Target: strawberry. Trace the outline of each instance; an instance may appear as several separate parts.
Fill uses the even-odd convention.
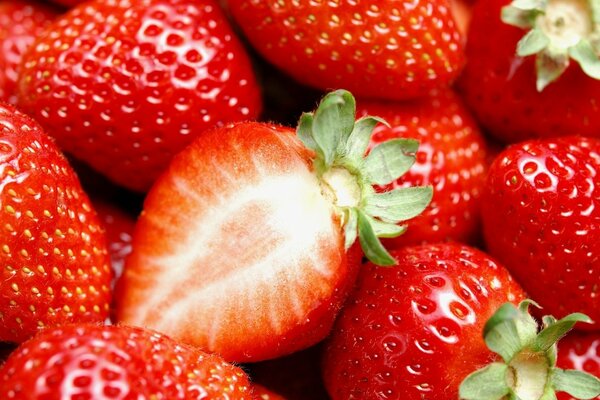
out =
[[[504,142],[518,142],[530,138],[542,138],[578,134],[586,136],[600,136],[600,114],[597,109],[600,98],[600,70],[597,65],[600,48],[596,37],[600,31],[597,23],[600,11],[593,0],[571,1],[541,1],[525,2],[517,0],[512,4],[507,0],[478,1],[474,7],[467,47],[467,63],[460,84],[465,100],[483,126],[498,139]]]
[[[274,393],[262,386],[257,384],[253,384],[253,390],[254,400],[285,400],[284,398]]]
[[[17,80],[18,68],[24,53],[51,22],[58,15],[57,11],[47,6],[29,0],[12,0],[0,3],[0,47],[2,55],[0,59],[0,101],[16,104],[15,85]]]
[[[6,105],[0,105],[0,203],[2,207],[2,222],[0,232],[0,321],[0,341],[22,342],[41,328],[73,322],[103,322],[109,312],[111,274],[104,233],[96,214],[67,161],[34,120]]]
[[[600,379],[590,374],[575,370],[566,370],[556,367],[558,346],[557,342],[578,322],[591,322],[588,316],[578,313],[572,314],[558,321],[552,316],[543,316],[543,326],[540,330],[538,323],[529,313],[528,309],[531,304],[538,305],[529,299],[520,303],[518,308],[510,303],[503,304],[487,323],[484,329],[484,339],[490,350],[497,354],[499,360],[491,363],[470,374],[462,383],[459,390],[460,399],[469,400],[480,400],[484,399],[495,400],[511,399],[520,400],[543,400],[557,399],[557,395],[567,394],[579,399],[593,399],[600,394]]]
[[[460,244],[439,244],[403,248],[392,252],[399,264],[393,268],[381,268],[369,262],[361,269],[356,287],[336,323],[328,342],[324,357],[323,370],[325,383],[332,400],[371,399],[436,400],[457,399],[459,382],[476,366],[489,360],[491,354],[480,336],[486,321],[505,301],[517,302],[525,296],[504,268],[482,252]]]
[[[420,213],[431,198],[431,187],[406,188],[377,194],[372,186],[387,184],[408,170],[413,162],[418,143],[410,139],[398,139],[381,144],[365,156],[372,130],[379,120],[367,117],[355,122],[355,100],[347,91],[335,91],[326,96],[315,113],[303,114],[297,132],[280,126],[249,122],[229,125],[201,136],[177,156],[149,193],[134,233],[133,248],[117,291],[117,319],[127,324],[146,326],[162,331],[180,340],[223,355],[226,360],[254,361],[281,356],[312,345],[326,336],[341,305],[354,280],[360,257],[354,242],[358,239],[366,256],[381,265],[393,265],[395,261],[382,246],[378,238],[399,235],[404,229],[396,224]]]
[[[552,314],[561,317],[571,312],[581,311],[589,315],[596,323],[589,328],[600,329],[600,264],[598,260],[600,253],[600,191],[596,177],[600,167],[600,140],[580,137],[559,138],[524,142],[510,147],[498,156],[492,165],[482,195],[482,216],[484,235],[488,250],[504,264],[532,297]]]
[[[229,9],[253,46],[270,62],[302,83],[322,89],[342,87],[354,92],[358,96],[391,99],[404,99],[425,95],[433,88],[449,85],[458,74],[464,59],[461,37],[458,32],[447,1],[417,0],[409,6],[402,0],[362,1],[290,1],[268,0],[262,1],[228,0]]]
[[[585,334],[579,333],[571,333],[560,341],[557,366],[563,368],[584,371],[600,378],[600,336],[596,333],[589,333]],[[559,400],[572,400],[574,398],[565,393],[561,393],[557,396]],[[600,400],[600,397],[595,398]]]
[[[22,345],[11,355],[0,371],[0,398],[9,400],[110,399],[138,399],[177,400],[200,399],[231,400],[252,400],[251,388],[246,375],[241,369],[226,363],[218,356],[205,353],[191,347],[180,344],[166,336],[139,328],[120,326],[70,325],[46,330]]]
[[[83,4],[57,20],[26,55],[20,76],[18,95],[19,105],[36,117],[62,148],[119,184],[137,191],[145,191],[168,164],[171,157],[207,129],[231,121],[253,119],[260,112],[260,98],[248,58],[219,8],[215,0],[108,0]]]
[[[408,222],[409,229],[406,234],[384,242],[390,249],[405,245],[450,240],[473,242],[477,238],[479,229],[479,196],[485,180],[487,151],[485,142],[475,123],[456,95],[451,92],[444,92],[437,95],[407,103],[359,102],[357,114],[362,115],[376,115],[387,120],[391,127],[381,125],[376,128],[371,140],[371,146],[393,138],[403,137],[416,139],[420,141],[419,151],[416,155],[416,164],[410,171],[386,189],[416,185],[434,185],[434,195],[431,203],[423,214]]]

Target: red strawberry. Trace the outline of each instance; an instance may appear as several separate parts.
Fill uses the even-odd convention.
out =
[[[375,119],[366,117],[355,123],[355,99],[346,91],[337,91],[326,96],[315,113],[302,115],[296,137],[291,129],[258,123],[242,123],[215,130],[200,137],[176,157],[148,195],[134,234],[133,251],[128,260],[117,297],[117,317],[125,323],[151,327],[181,340],[221,354],[228,360],[253,361],[284,355],[312,345],[325,337],[354,279],[361,256],[353,244],[358,237],[365,254],[379,264],[390,265],[394,262],[376,236],[395,236],[403,231],[396,223],[410,218],[422,211],[431,197],[431,188],[409,188],[376,195],[373,185],[389,183],[408,170],[414,161],[417,142],[413,140],[394,140],[377,146],[364,158]]]
[[[284,398],[274,393],[262,386],[257,384],[253,384],[253,390],[254,400],[285,400]]]
[[[2,218],[0,233],[0,341],[21,342],[42,328],[72,322],[100,322],[105,320],[109,312],[111,274],[104,233],[87,197],[81,188],[76,176],[61,153],[33,120],[9,106],[0,106],[0,199]]]
[[[394,99],[402,99],[425,95],[433,88],[446,86],[455,79],[463,62],[462,42],[452,17],[448,1],[416,0],[408,6],[403,0],[363,1],[288,1],[268,0],[262,1],[228,0],[229,9],[254,47],[269,61],[301,82],[322,89],[343,87],[360,96]]]
[[[457,28],[465,40],[467,36],[472,15],[472,1],[468,0],[450,0],[450,4],[452,13],[456,22]]]
[[[223,361],[219,356],[204,353],[194,348],[183,345],[166,336],[139,328],[116,326],[73,325],[60,328],[47,329],[17,349],[0,370],[0,398],[8,400],[110,399],[152,399],[177,400],[200,399],[231,400],[252,400],[251,388],[246,375],[242,370]]]
[[[485,240],[490,253],[502,261],[528,293],[550,313],[557,316],[563,316],[571,312],[581,311],[589,315],[596,323],[591,328],[599,329],[600,311],[600,194],[597,178],[600,167],[600,140],[578,137],[560,138],[526,142],[510,147],[502,153],[491,166],[482,197],[482,216]]]
[[[488,361],[491,355],[481,336],[484,324],[500,305],[507,301],[516,302],[523,298],[524,294],[505,269],[486,255],[474,249],[456,244],[441,244],[405,248],[391,253],[399,263],[395,268],[382,268],[370,263],[361,268],[357,286],[336,322],[325,353],[323,370],[326,386],[333,400],[370,399],[437,400],[456,400],[460,381],[477,366]]]
[[[572,333],[560,341],[559,346],[559,352],[557,365],[562,368],[584,371],[600,378],[600,336],[596,333],[589,333],[585,334],[579,333]],[[565,393],[561,393],[557,396],[559,400],[572,400],[574,398]]]
[[[27,0],[13,0],[0,3],[0,48],[2,56],[0,58],[0,101],[16,103],[15,86],[17,79],[17,70],[24,53],[32,44],[36,37],[40,35],[53,19],[58,16],[58,12],[47,6]]]
[[[108,0],[83,4],[56,21],[25,57],[19,83],[19,105],[32,114],[55,137],[62,148],[125,187],[139,191],[147,190],[172,157],[206,129],[232,121],[252,119],[261,111],[259,95],[248,58],[214,0]]]
[[[387,247],[394,248],[409,244],[418,244],[422,242],[433,242],[451,239],[466,242],[472,242],[476,240],[479,229],[479,196],[485,180],[487,149],[482,136],[473,120],[458,98],[451,92],[443,92],[442,94],[408,103],[379,103],[359,102],[358,115],[376,115],[387,120],[391,127],[381,125],[377,127],[371,140],[371,146],[390,139],[403,137],[416,139],[420,141],[419,151],[416,156],[416,164],[408,173],[387,188],[406,187],[414,185],[434,185],[434,195],[431,203],[424,213],[408,223],[409,228],[406,234],[386,241]]]
[[[595,65],[599,48],[588,55],[589,43],[597,46],[598,25],[592,22],[592,16],[600,11],[591,0],[567,2],[557,1],[515,2],[512,7],[507,7],[511,0],[488,0],[477,2],[474,8],[467,46],[467,65],[461,80],[461,87],[467,102],[483,126],[497,138],[505,142],[516,142],[531,138],[543,138],[576,134],[600,137],[600,114],[597,107],[600,102],[600,81],[593,78],[600,78],[600,74]],[[519,9],[526,4],[531,5],[531,10]],[[528,31],[533,23],[535,30]]]

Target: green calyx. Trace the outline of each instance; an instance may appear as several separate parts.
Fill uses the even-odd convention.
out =
[[[525,300],[517,307],[510,303],[504,304],[487,322],[484,329],[484,339],[488,347],[502,358],[503,362],[495,362],[469,375],[462,383],[459,390],[459,399],[470,400],[556,400],[556,392],[566,392],[576,399],[593,399],[600,394],[600,380],[592,375],[580,371],[560,369],[556,367],[557,353],[557,342],[578,322],[591,322],[587,316],[579,313],[571,314],[560,320],[547,315],[543,319],[543,328],[538,331],[538,324],[528,312],[529,305],[538,305],[530,300]]]
[[[600,0],[514,0],[511,4],[502,9],[502,20],[507,24],[529,30],[517,45],[517,54],[523,57],[536,54],[537,82],[537,88],[540,92],[549,84],[558,78],[566,69],[572,60],[576,61],[587,75],[595,79],[600,79]]]
[[[345,234],[345,244],[346,250],[358,239],[367,258],[378,265],[385,266],[395,265],[395,261],[383,246],[379,238],[397,237],[407,229],[401,223],[420,214],[430,202],[433,192],[431,187],[416,187],[396,189],[385,192],[377,192],[373,186],[390,184],[408,171],[415,161],[415,154],[418,148],[418,141],[410,139],[395,139],[380,144],[367,152],[373,130],[378,123],[386,123],[382,119],[370,116],[356,120],[356,107],[354,98],[347,90],[337,90],[326,95],[314,113],[306,113],[301,116],[297,130],[297,135],[307,148],[315,151],[314,169],[321,186],[323,194],[332,201],[335,211],[339,215]]]

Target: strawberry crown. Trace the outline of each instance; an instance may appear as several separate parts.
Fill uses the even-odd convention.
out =
[[[549,84],[558,78],[570,64],[571,59],[577,62],[585,74],[595,79],[600,79],[600,0],[514,0],[511,4],[503,8],[501,17],[504,22],[510,25],[529,30],[517,44],[517,55],[524,57],[536,54],[537,88],[540,92]]]
[[[469,375],[462,383],[459,391],[460,399],[469,400],[556,400],[556,392],[566,392],[576,399],[593,399],[600,394],[600,380],[592,375],[577,370],[564,370],[556,367],[557,353],[557,342],[578,322],[591,323],[589,317],[580,313],[571,314],[558,321],[553,316],[543,316],[543,329],[538,330],[538,324],[528,312],[529,305],[539,306],[531,300],[525,300],[517,307],[510,303],[503,304],[484,326],[484,339],[489,349],[498,354],[504,362],[495,362]]]
[[[396,262],[383,246],[379,238],[387,238],[399,236],[406,231],[406,226],[399,223],[419,215],[430,202],[433,192],[432,187],[420,187],[400,188],[385,192],[376,192],[373,185],[386,185],[396,180],[408,171],[415,161],[415,154],[418,149],[418,141],[411,139],[394,139],[382,143],[367,152],[373,130],[378,123],[388,124],[378,117],[369,116],[356,120],[356,110],[355,99],[349,91],[339,90],[330,93],[325,96],[314,113],[305,113],[301,116],[297,130],[297,135],[304,145],[315,152],[314,168],[324,195],[331,199],[345,231],[345,244],[346,250],[358,239],[367,258],[378,265],[385,266],[394,265]]]

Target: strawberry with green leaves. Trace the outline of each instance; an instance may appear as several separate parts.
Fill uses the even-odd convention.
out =
[[[224,400],[253,400],[252,388],[245,373],[239,368],[224,362],[222,358],[179,343],[164,335],[139,328],[121,326],[71,325],[63,327],[47,329],[19,347],[0,369],[0,398],[7,400],[112,399],[140,399],[173,400],[205,399]]]
[[[32,119],[9,106],[0,105],[0,199],[1,206],[0,244],[0,341],[21,342],[45,327],[75,322],[102,322],[107,318],[111,299],[110,284],[112,277],[105,236],[98,218],[71,167],[52,141]]]
[[[595,323],[591,325],[581,325],[585,329],[600,329],[600,323],[600,228],[600,188],[597,177],[600,167],[600,140],[574,136],[542,140],[532,140],[511,146],[499,155],[490,168],[482,196],[482,217],[484,236],[487,249],[505,265],[533,299],[553,315],[560,317],[578,311],[588,314]]]
[[[600,102],[600,48],[598,38],[600,31],[600,8],[595,0],[566,0],[532,1],[488,0],[477,2],[474,7],[467,45],[467,64],[461,79],[460,85],[466,101],[484,127],[498,139],[504,142],[517,142],[532,138],[544,138],[576,134],[600,137],[600,114],[597,107]]]
[[[229,122],[253,119],[259,114],[261,107],[260,95],[248,57],[215,0],[110,0],[88,2],[76,7],[53,23],[24,57],[18,84],[18,104],[38,121],[63,149],[119,184],[133,190],[145,192],[165,168],[173,156],[206,130]]]
[[[326,336],[354,280],[361,258],[357,242],[368,258],[381,265],[393,265],[395,261],[380,243],[379,237],[394,237],[405,231],[398,223],[416,216],[425,208],[432,195],[431,187],[404,188],[378,194],[373,186],[388,184],[406,172],[414,162],[419,143],[412,139],[396,139],[380,144],[365,155],[377,118],[365,117],[355,122],[355,101],[348,91],[336,91],[327,95],[314,113],[302,114],[297,132],[280,126],[258,123],[232,124],[201,136],[176,157],[148,195],[134,233],[133,248],[117,291],[117,318],[123,323],[147,326],[235,361],[255,361],[284,355],[312,345]]]
[[[456,78],[464,60],[461,37],[454,22],[448,1],[417,0],[408,5],[402,0],[359,1],[263,0],[227,0],[228,8],[253,46],[270,62],[302,83],[322,89],[344,87],[358,96],[391,99],[404,99],[425,95],[433,88],[447,86]]]

